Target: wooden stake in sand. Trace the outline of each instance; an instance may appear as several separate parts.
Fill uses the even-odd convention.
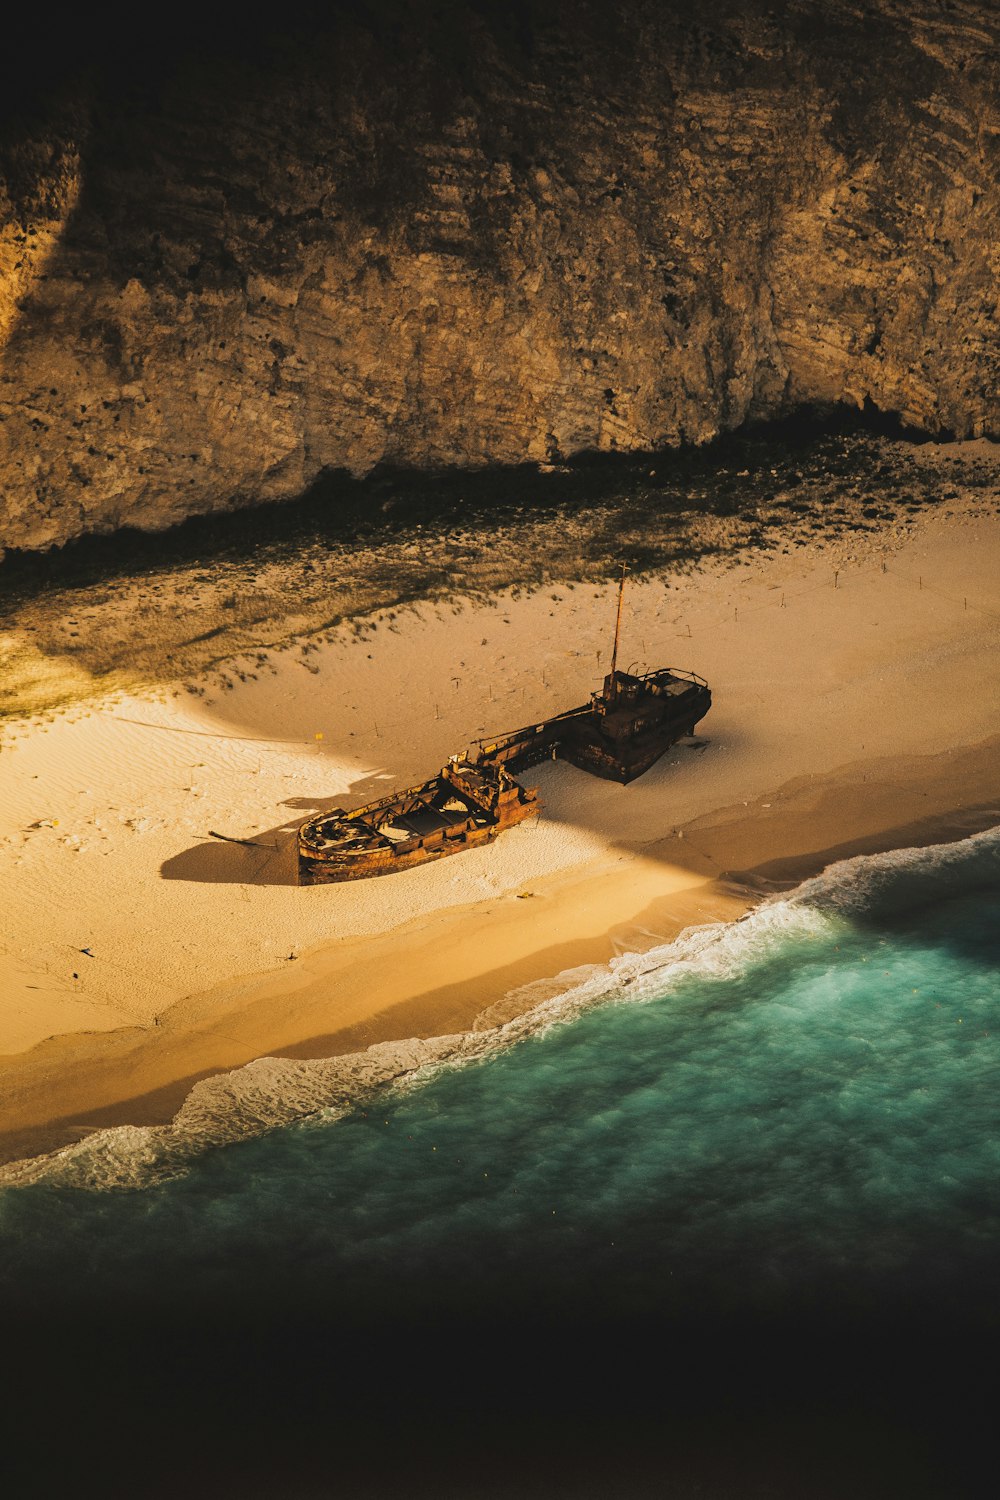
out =
[[[247,847],[255,847],[269,850],[273,850],[277,849],[277,845],[258,842],[253,840],[237,838],[221,834],[213,830],[209,830],[209,836],[213,838]]]

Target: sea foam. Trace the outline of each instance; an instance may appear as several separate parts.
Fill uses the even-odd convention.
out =
[[[0,1167],[0,1188],[42,1183],[95,1191],[140,1189],[179,1175],[201,1153],[293,1125],[330,1124],[387,1089],[409,1090],[448,1068],[472,1064],[604,1003],[633,1004],[665,997],[685,978],[734,978],[856,922],[885,921],[902,912],[1000,882],[1000,827],[953,843],[852,858],[833,864],[789,893],[766,899],[736,922],[704,924],[686,929],[675,941],[639,954],[623,954],[604,965],[585,966],[521,988],[483,1014],[468,1032],[432,1038],[380,1043],[348,1056],[303,1060],[266,1057],[196,1083],[171,1123],[161,1126],[107,1128],[50,1154]],[[511,1017],[494,1023],[497,1014]]]

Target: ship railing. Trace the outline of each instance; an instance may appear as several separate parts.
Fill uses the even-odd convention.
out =
[[[704,677],[690,669],[683,669],[672,667],[654,669],[642,674],[639,680],[643,681],[663,675],[668,674],[679,679],[689,681],[696,685],[708,688],[708,683]]]
[[[545,751],[558,736],[559,726],[575,718],[590,714],[590,707],[586,705],[501,735],[482,737],[471,742],[478,750],[477,765],[503,766],[506,761],[537,750],[543,756]]]

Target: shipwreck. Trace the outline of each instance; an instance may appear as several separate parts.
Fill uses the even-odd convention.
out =
[[[304,822],[298,830],[298,867],[300,884],[332,883],[393,873],[491,842],[502,832],[540,811],[537,789],[523,786],[514,775],[547,759],[561,759],[602,778],[626,784],[641,776],[677,741],[690,734],[712,705],[707,682],[695,672],[671,668],[635,673],[617,668],[625,574],[624,567],[619,588],[611,669],[587,704],[489,740],[478,741],[467,753],[451,757],[440,773],[419,785],[351,810],[333,809]]]

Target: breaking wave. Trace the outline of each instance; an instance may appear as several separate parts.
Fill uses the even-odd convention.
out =
[[[646,952],[619,956],[606,965],[577,968],[521,988],[481,1015],[468,1032],[432,1038],[380,1043],[349,1056],[304,1060],[267,1057],[197,1083],[170,1124],[161,1126],[108,1128],[48,1155],[9,1164],[0,1170],[0,1188],[41,1183],[97,1191],[140,1189],[182,1174],[192,1160],[203,1153],[294,1125],[331,1124],[386,1089],[412,1089],[445,1069],[472,1064],[602,1004],[632,1004],[665,997],[686,979],[732,979],[859,923],[891,922],[895,916],[1000,883],[1000,826],[953,843],[852,858],[832,865],[788,894],[766,899],[737,921],[690,927],[672,942]]]

